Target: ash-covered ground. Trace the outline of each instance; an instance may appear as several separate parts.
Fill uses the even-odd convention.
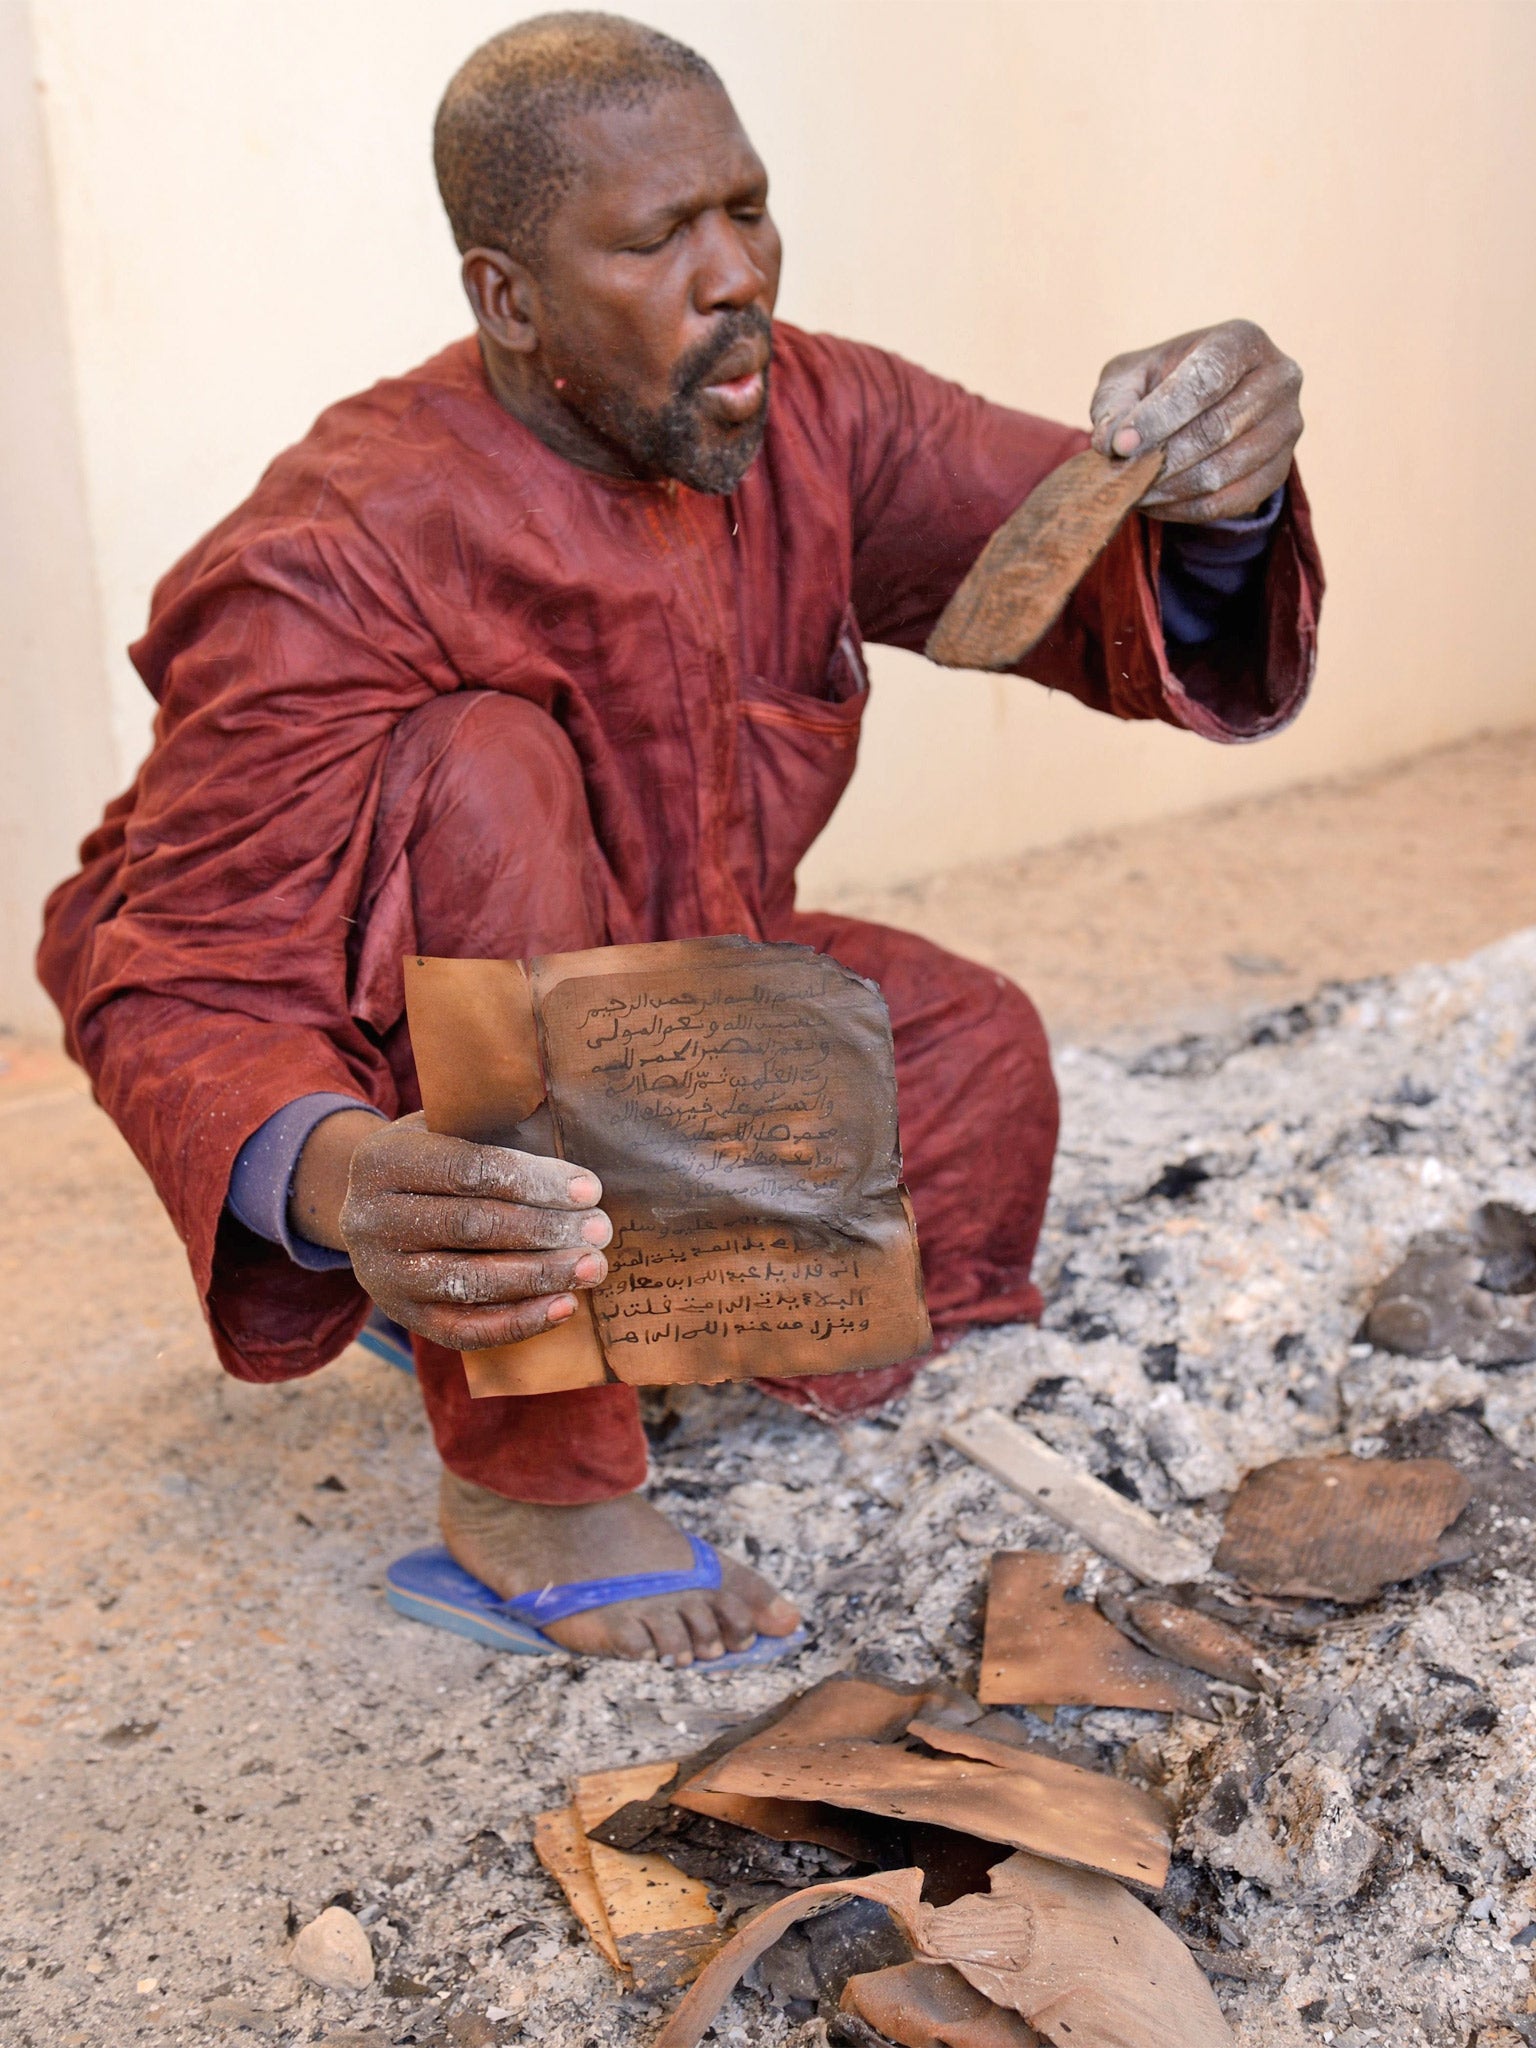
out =
[[[409,1381],[356,1354],[309,1383],[261,1391],[216,1377],[153,1203],[84,1103],[63,1116],[50,1177],[28,1192],[28,1215],[80,1216],[82,1187],[103,1258],[141,1245],[135,1285],[110,1313],[60,1300],[6,1351],[10,1427],[0,1452],[31,1504],[11,1540],[0,2038],[21,2048],[253,2040],[345,2044],[538,2042],[565,2048],[644,2043],[660,2008],[620,1994],[531,1857],[530,1822],[576,1771],[686,1751],[718,1726],[855,1661],[893,1675],[975,1681],[986,1559],[999,1547],[1078,1545],[937,1439],[944,1421],[993,1403],[1208,1546],[1241,1470],[1297,1451],[1440,1452],[1474,1470],[1473,1557],[1358,1610],[1324,1609],[1309,1640],[1264,1642],[1284,1689],[1275,1703],[1228,1695],[1221,1727],[1143,1714],[1062,1710],[1049,1734],[1166,1790],[1185,1810],[1164,1910],[1204,1957],[1243,2048],[1536,2042],[1530,1961],[1536,1954],[1536,1597],[1531,1582],[1536,1366],[1491,1373],[1377,1355],[1355,1341],[1369,1295],[1417,1230],[1460,1223],[1490,1196],[1536,1208],[1536,931],[1453,966],[1338,990],[1228,1032],[1134,1054],[1062,1053],[1065,1134],[1043,1258],[1047,1327],[973,1337],[930,1370],[899,1410],[837,1433],[744,1389],[696,1396],[657,1416],[656,1497],[690,1527],[759,1561],[807,1605],[816,1640],[792,1667],[725,1675],[501,1657],[391,1617],[380,1592],[386,1561],[430,1536],[434,1465]],[[285,1964],[287,1929],[339,1896],[369,1925],[380,1981],[355,1997],[305,1987]],[[806,2048],[825,2033],[743,1990],[717,2028],[718,2041]],[[67,1456],[57,1452],[60,1403],[71,1406]]]

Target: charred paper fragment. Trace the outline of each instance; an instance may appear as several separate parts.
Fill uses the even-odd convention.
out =
[[[1372,1344],[1389,1351],[1416,1357],[1455,1356],[1464,1363],[1492,1369],[1536,1360],[1536,1219],[1507,1203],[1488,1203],[1478,1211],[1468,1232],[1433,1231],[1412,1239],[1403,1262],[1383,1281],[1366,1316],[1365,1333]]]
[[[1306,1642],[1314,1640],[1330,1617],[1330,1608],[1315,1601],[1282,1600],[1244,1593],[1235,1587],[1204,1583],[1169,1589],[1190,1609],[1241,1630],[1254,1628],[1285,1642]]]
[[[614,1231],[605,1280],[581,1294],[570,1320],[522,1341],[465,1354],[472,1396],[520,1395],[614,1382],[660,1385],[861,1369],[919,1356],[930,1342],[911,1207],[902,1187],[890,1018],[877,988],[812,948],[726,936],[598,948],[519,961],[407,958],[407,1010],[427,1121],[432,1131],[576,1159],[599,1176]]]
[[[623,1968],[597,1891],[588,1844],[573,1805],[537,1814],[534,1824],[534,1849],[540,1863],[559,1885],[573,1914],[592,1942],[617,1971]]]
[[[887,1907],[921,1961],[949,1965],[993,2006],[1019,2015],[1055,2048],[1231,2048],[1232,2037],[1203,1973],[1178,1937],[1113,1879],[1019,1853],[993,1869],[990,1890],[936,1909],[921,1900],[922,1872],[913,1868],[811,1888],[769,1909],[741,1931],[710,1961],[656,2040],[655,2048],[695,2048],[745,1969],[791,1926],[837,1897],[874,1898]]]
[[[891,1868],[913,1863],[924,1871],[924,1898],[932,1905],[946,1904],[965,1894],[986,1889],[991,1869],[1009,1853],[1013,1845],[986,1840],[945,1827],[919,1822],[901,1823],[902,1852],[887,1859],[882,1867]]]
[[[1019,2012],[1059,2048],[1230,2048],[1232,2036],[1203,1972],[1180,1939],[1124,1888],[1109,1878],[1021,1854],[1010,1858],[993,1871],[991,1892],[932,1912],[921,1934],[920,1953],[948,1961],[993,2003]],[[1028,1945],[1007,1940],[1010,1922],[1028,1929]],[[991,1955],[986,1951],[989,1922],[1004,1936]]]
[[[1037,1551],[1001,1552],[992,1560],[978,1696],[984,1703],[1000,1705],[1128,1707],[1217,1719],[1204,1679],[1185,1666],[1152,1654],[1127,1638],[1088,1601],[1071,1597],[1083,1572],[1083,1560]]]
[[[1087,448],[1052,471],[993,535],[937,621],[925,649],[929,660],[952,667],[999,671],[1017,664],[1052,626],[1090,566],[1156,478],[1163,464],[1162,450],[1153,449],[1124,461]]]
[[[657,2036],[652,2048],[696,2048],[742,1977],[791,1927],[845,1899],[872,1899],[885,1907],[914,1948],[916,1923],[925,1910],[921,1901],[923,1871],[910,1868],[813,1886],[777,1903],[749,1922],[712,1958]]]
[[[899,1745],[842,1740],[798,1748],[760,1748],[724,1757],[704,1775],[704,1788],[768,1799],[828,1803],[908,1823],[923,1823],[1107,1872],[1156,1890],[1166,1881],[1170,1846],[1168,1818],[1160,1803],[1131,1784],[1054,1759],[983,1743],[995,1760],[952,1754],[926,1755]],[[935,1728],[923,1738],[955,1749],[964,1741],[963,1734]]]
[[[782,1891],[846,1874],[856,1862],[871,1859],[839,1852],[809,1841],[784,1839],[661,1801],[632,1803],[591,1831],[591,1841],[627,1852],[663,1856],[678,1869],[722,1892],[767,1886]],[[848,1838],[862,1848],[871,1846],[848,1831]]]
[[[535,1852],[565,1892],[574,1913],[607,1958],[632,1977],[637,1991],[659,1991],[688,1983],[721,1941],[717,1917],[709,1903],[707,1886],[659,1855],[626,1853],[589,1839],[589,1832],[631,1799],[644,1799],[672,1774],[674,1764],[665,1762],[585,1775],[577,1780],[570,1809],[539,1816],[535,1830]]]
[[[789,1928],[758,1961],[755,1973],[758,1982],[781,2007],[811,2002],[825,2014],[837,2010],[850,1977],[878,1971],[911,1960],[911,1947],[884,1905],[869,1899],[849,1898]]]
[[[1253,1690],[1268,1689],[1273,1683],[1251,1642],[1235,1628],[1170,1598],[1144,1590],[1126,1598],[1106,1593],[1099,1595],[1098,1608],[1117,1629],[1152,1654],[1169,1659],[1219,1681]]]
[[[900,2048],[889,2037],[879,2032],[870,2024],[855,2014],[844,2012],[835,2016],[827,2027],[826,2038],[832,2048]]]
[[[914,1961],[850,1979],[843,1992],[843,2010],[874,2031],[866,2038],[896,2044],[896,2048],[972,2048],[1038,2048],[1041,2038],[1020,2014],[996,2006],[949,1965]]]
[[[1033,1433],[995,1409],[985,1409],[943,1430],[944,1440],[1093,1545],[1095,1549],[1145,1583],[1170,1585],[1203,1577],[1208,1567],[1207,1557],[1197,1547],[1165,1529],[1148,1512],[1072,1464]]]
[[[840,1674],[823,1681],[745,1730],[739,1742],[725,1736],[679,1767],[670,1795],[672,1805],[787,1843],[813,1844],[858,1863],[890,1864],[897,1842],[890,1825],[871,1815],[844,1810],[818,1797],[781,1798],[746,1795],[716,1787],[708,1766],[721,1758],[842,1738],[884,1743],[897,1741],[917,1715],[934,1710],[975,1711],[974,1702],[942,1681],[915,1686]]]
[[[1384,1432],[1387,1454],[1399,1458],[1445,1457],[1466,1475],[1472,1489],[1472,1501],[1442,1542],[1442,1552],[1455,1547],[1476,1560],[1476,1571],[1481,1580],[1504,1571],[1527,1575],[1536,1561],[1536,1466],[1518,1456],[1476,1416],[1465,1409],[1422,1414],[1389,1424]]]
[[[941,1736],[963,1738],[963,1747],[955,1744],[956,1753],[984,1756],[991,1752],[973,1746],[982,1740],[999,1749],[1022,1750],[1076,1764],[1091,1771],[1099,1768],[1100,1758],[1096,1745],[1067,1730],[1054,1730],[1048,1740],[1040,1740],[1030,1734],[1015,1710],[996,1708],[962,1718],[944,1711],[926,1713],[912,1725],[915,1734],[921,1725],[923,1739],[936,1748],[946,1746],[931,1733],[937,1728]],[[1044,1719],[1054,1718],[1047,1707]]]
[[[1377,1598],[1385,1587],[1451,1560],[1441,1539],[1472,1498],[1469,1480],[1444,1459],[1364,1459],[1344,1455],[1281,1460],[1246,1475],[1228,1510],[1215,1565],[1258,1593],[1324,1598],[1355,1605]]]

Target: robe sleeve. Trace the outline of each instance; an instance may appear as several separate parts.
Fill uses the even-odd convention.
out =
[[[866,638],[920,651],[946,603],[994,530],[1051,470],[1088,444],[1085,433],[992,403],[879,350],[844,344],[852,403],[851,461],[855,511],[853,562],[854,608]],[[1020,673],[1122,719],[1156,718],[1223,742],[1257,739],[1286,725],[1299,711],[1311,683],[1324,578],[1301,482],[1293,469],[1260,588],[1229,631],[1197,649],[1182,649],[1178,671],[1171,664],[1158,601],[1163,525],[1137,514],[1128,519],[1080,583],[1061,619],[1021,663]]]
[[[376,810],[388,736],[397,720],[453,683],[384,556],[318,518],[173,574],[157,593],[149,630],[132,655],[159,703],[155,746],[134,787],[83,846],[83,869],[49,899],[38,969],[65,1018],[68,1046],[151,1178],[185,1244],[221,1362],[237,1377],[266,1381],[315,1370],[352,1340],[368,1306],[350,1270],[303,1271],[225,1211],[231,1167],[243,1143],[275,1112],[301,1095],[335,1093],[396,1114],[394,1079],[374,1037],[348,1012],[348,940]]]

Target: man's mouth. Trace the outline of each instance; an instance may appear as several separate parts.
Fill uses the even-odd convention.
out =
[[[763,404],[768,347],[762,339],[752,337],[742,339],[728,350],[702,387],[702,394],[709,403],[710,409],[724,424],[743,425],[757,416]]]

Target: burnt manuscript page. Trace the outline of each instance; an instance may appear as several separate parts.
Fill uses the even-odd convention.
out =
[[[474,1393],[532,1392],[613,1380],[657,1384],[861,1370],[920,1354],[930,1342],[910,1207],[901,1183],[889,1017],[876,989],[811,948],[719,938],[610,948],[514,963],[409,959],[406,968],[411,1030],[429,1126],[452,1134],[559,1154],[598,1173],[615,1232],[604,1285],[583,1294],[571,1324],[524,1343],[465,1355]]]

